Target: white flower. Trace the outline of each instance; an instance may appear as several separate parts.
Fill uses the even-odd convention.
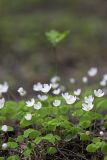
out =
[[[88,74],[91,78],[92,77],[96,75],[98,71],[98,69],[94,67],[93,67],[89,69]]]
[[[104,132],[102,131],[99,132],[100,136],[104,136]]]
[[[20,95],[21,96],[25,96],[27,92],[22,88],[24,87],[20,87],[18,90],[18,92]]]
[[[39,81],[38,83],[33,85],[33,90],[36,91],[41,91],[42,87],[42,85]]]
[[[27,120],[30,121],[32,118],[32,114],[28,113],[23,117]]]
[[[4,84],[0,84],[0,94],[5,93],[7,93],[9,86],[7,82],[4,82]]]
[[[43,84],[41,90],[43,93],[48,93],[49,92],[51,88],[51,83],[50,85],[46,84]]]
[[[91,95],[84,97],[84,102],[87,103],[92,103],[94,101],[94,97]]]
[[[54,96],[55,95],[59,95],[61,91],[61,89],[59,88],[53,91]]]
[[[48,99],[48,96],[46,95],[39,95],[37,96],[39,100],[44,101]]]
[[[33,89],[35,91],[40,91],[44,93],[48,93],[49,92],[51,88],[51,83],[50,85],[46,84],[41,84],[40,82],[36,84],[34,84]]]
[[[68,104],[72,104],[75,103],[76,99],[77,99],[76,96],[72,96],[72,94],[69,99],[66,99],[66,103]]]
[[[36,102],[38,103],[34,104],[34,109],[38,110],[41,109],[42,105],[42,103],[40,102]]]
[[[8,126],[7,125],[3,125],[1,128],[1,129],[3,132],[7,132],[8,130]]]
[[[2,146],[3,151],[4,150],[8,147],[7,143],[3,143]]]
[[[81,94],[81,89],[78,89],[74,91],[74,93],[77,97],[78,96]]]
[[[61,105],[61,101],[59,100],[54,100],[53,105],[53,106],[57,107]]]
[[[70,80],[69,80],[71,84],[74,84],[76,82],[74,78],[70,78]]]
[[[96,97],[100,97],[104,96],[104,92],[100,89],[96,90],[94,90],[94,94]]]
[[[3,108],[5,103],[5,99],[3,98],[1,99],[0,100],[0,109],[2,109]]]
[[[59,76],[55,76],[51,78],[51,83],[57,83],[55,82],[60,81],[60,77]]]
[[[83,83],[87,83],[88,82],[88,78],[86,76],[82,77],[82,79]]]
[[[104,74],[103,77],[104,80],[107,81],[107,74]]]
[[[69,93],[67,92],[63,93],[62,94],[63,98],[65,99],[69,99],[70,97]]]
[[[91,109],[95,106],[92,104],[94,100],[94,97],[91,95],[87,96],[85,96],[84,99],[84,103],[82,105],[82,109],[86,111],[88,111],[93,110]]]
[[[106,86],[106,82],[107,83],[105,79],[104,79],[100,81],[100,85],[102,86]]]
[[[62,95],[65,100],[67,104],[71,104],[75,103],[75,102],[77,98],[76,96],[70,95],[70,94],[66,92],[67,93],[63,93]]]
[[[90,131],[86,131],[86,135],[88,135],[89,136],[91,132]]]
[[[103,78],[100,82],[101,87],[102,86],[106,86],[107,84],[107,74],[105,74],[104,73]]]
[[[27,107],[31,107],[34,106],[35,102],[35,99],[34,98],[30,99],[32,100],[26,101],[26,105]]]
[[[94,105],[91,103],[85,104],[87,103],[83,103],[82,105],[82,109],[85,111],[89,111],[93,109]]]
[[[59,84],[60,83],[51,83],[51,87],[54,89],[58,88]]]

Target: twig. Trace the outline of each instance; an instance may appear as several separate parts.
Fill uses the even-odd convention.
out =
[[[88,159],[81,155],[74,152],[67,149],[61,149],[67,151],[73,154],[78,157],[82,158],[84,160],[88,160]]]

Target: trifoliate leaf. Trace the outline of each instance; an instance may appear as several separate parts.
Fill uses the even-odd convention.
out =
[[[47,150],[47,154],[50,154],[51,155],[56,153],[57,151],[58,150],[54,147],[49,147]]]
[[[89,152],[92,153],[96,152],[97,149],[95,144],[89,144],[86,149],[88,153]]]

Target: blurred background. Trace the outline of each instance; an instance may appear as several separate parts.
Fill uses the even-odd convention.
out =
[[[8,81],[13,87],[21,84],[25,86],[31,86],[34,82],[41,81],[45,81],[53,75],[54,75],[54,69],[53,56],[52,49],[50,43],[46,40],[45,32],[49,31],[53,29],[57,30],[61,32],[68,30],[70,31],[69,35],[66,38],[57,48],[57,52],[58,74],[66,78],[79,76],[92,66],[93,67],[99,67],[102,73],[106,71],[107,63],[107,0],[56,0],[52,1],[48,0],[0,0],[0,82],[4,81]]]

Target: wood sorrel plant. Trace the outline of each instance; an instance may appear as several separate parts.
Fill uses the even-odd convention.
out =
[[[40,83],[34,84],[33,89],[39,95],[35,98],[32,98],[26,101],[25,100],[16,102],[15,101],[5,100],[5,96],[8,92],[9,87],[7,83],[0,84],[0,95],[1,93],[0,103],[0,159],[14,160],[29,159],[35,159],[39,160],[46,159],[47,155],[54,155],[61,154],[62,159],[66,159],[65,151],[70,151],[65,147],[73,143],[72,148],[70,148],[72,155],[76,156],[78,160],[79,159],[91,159],[100,154],[100,159],[107,159],[107,139],[106,135],[107,127],[107,115],[103,112],[107,110],[107,100],[102,89],[93,89],[85,91],[78,89],[74,91],[66,92],[63,91],[60,82],[60,77],[52,77],[50,84],[42,84]],[[23,97],[27,93],[22,87],[18,89],[19,95]],[[77,144],[77,141],[80,145],[81,151],[78,155],[79,149],[77,148],[74,154],[74,149]]]
[[[55,30],[51,30],[51,31],[45,33],[46,37],[48,41],[51,45],[52,49],[52,53],[54,56],[55,70],[55,74],[57,74],[58,70],[58,55],[57,57],[58,54],[57,49],[60,43],[66,38],[69,33],[69,31],[59,32]]]

